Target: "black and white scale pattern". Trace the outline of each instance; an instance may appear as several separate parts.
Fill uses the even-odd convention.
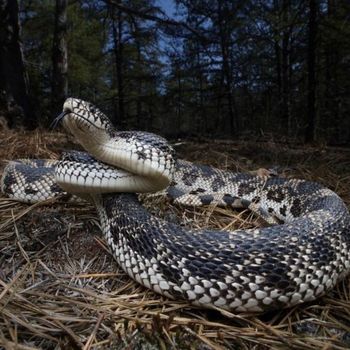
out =
[[[20,159],[15,161],[11,161],[5,166],[2,178],[1,179],[1,192],[6,194],[9,197],[25,203],[33,203],[60,196],[70,197],[67,193],[61,189],[54,176],[54,168],[57,163],[55,160],[39,159]]]
[[[131,194],[105,195],[100,199],[96,199],[106,238],[118,262],[130,277],[148,288],[172,298],[180,298],[204,307],[217,307],[236,312],[260,312],[270,309],[285,307],[312,300],[322,295],[336,284],[349,270],[350,265],[349,242],[349,231],[350,221],[347,209],[339,197],[331,191],[316,184],[272,178],[266,181],[264,185],[267,192],[272,191],[277,187],[290,188],[294,191],[301,190],[297,211],[299,216],[287,220],[285,224],[250,230],[230,232],[205,230],[193,231],[163,220],[149,214],[139,203],[137,197]]]
[[[344,203],[335,193],[319,184],[302,180],[278,178],[264,178],[247,174],[232,173],[175,159],[172,152],[168,152],[164,140],[152,134],[130,133],[115,133],[107,126],[109,136],[117,144],[119,153],[128,153],[127,160],[121,156],[123,170],[116,170],[109,165],[98,162],[89,155],[78,153],[67,155],[55,166],[22,168],[29,165],[12,161],[5,170],[2,180],[2,191],[12,197],[29,201],[41,200],[40,195],[31,193],[45,187],[45,195],[62,193],[55,181],[54,168],[58,179],[66,184],[74,183],[73,192],[88,192],[96,205],[105,237],[117,261],[128,275],[142,285],[170,298],[187,300],[191,303],[209,308],[219,308],[235,312],[259,312],[293,305],[312,300],[324,294],[350,271],[350,214]],[[96,194],[97,188],[110,179],[113,187],[115,180],[124,187],[125,179],[139,177],[125,171],[124,163],[153,179],[169,176],[170,185],[163,192],[175,202],[190,205],[214,204],[235,207],[249,208],[269,222],[278,223],[268,227],[230,232],[206,230],[191,230],[163,220],[150,214],[139,202],[136,194],[114,193]],[[133,164],[136,158],[138,162],[149,161],[148,166]],[[38,183],[42,175],[44,182]],[[156,156],[166,156],[161,160]],[[104,180],[105,171],[108,179]],[[105,162],[106,153],[102,157]]]

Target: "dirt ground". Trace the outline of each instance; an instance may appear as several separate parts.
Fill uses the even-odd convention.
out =
[[[53,201],[32,205],[21,204],[0,196],[0,348],[9,349],[228,349],[348,349],[350,345],[350,308],[349,277],[343,281],[325,297],[311,303],[258,316],[234,315],[227,312],[201,310],[182,302],[168,300],[138,285],[125,275],[111,256],[100,232],[99,223],[93,206],[86,203],[61,203]],[[338,193],[349,206],[350,202],[350,150],[324,147],[307,147],[270,141],[259,142],[197,141],[176,140],[172,143],[181,158],[234,171],[251,171],[262,167],[272,169],[282,175],[314,180],[324,184]],[[145,205],[158,214],[194,227],[212,227],[231,230],[250,227],[262,224],[260,220],[247,211],[242,212],[210,207],[193,209],[175,207],[161,199],[145,199]],[[56,158],[65,150],[79,147],[64,134],[39,131],[30,133],[20,132],[15,133],[4,130],[0,135],[0,160],[4,161],[19,158]]]

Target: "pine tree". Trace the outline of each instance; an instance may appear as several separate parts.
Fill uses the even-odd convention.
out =
[[[6,103],[5,109],[8,113],[9,123],[10,127],[16,126],[23,124],[30,128],[36,127],[36,119],[33,106],[28,95],[28,85],[27,81],[20,35],[19,10],[17,1],[1,0],[0,5],[0,87]]]

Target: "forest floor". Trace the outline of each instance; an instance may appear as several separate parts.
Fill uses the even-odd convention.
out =
[[[1,196],[0,204],[0,348],[11,349],[196,349],[348,349],[350,345],[350,278],[346,279],[324,297],[311,303],[258,316],[236,315],[226,312],[201,310],[186,303],[166,299],[136,284],[120,269],[110,254],[100,231],[96,213],[92,205],[86,204],[60,203],[53,201],[32,205],[21,204]],[[314,180],[324,184],[337,192],[350,206],[350,150],[324,147],[306,147],[270,142],[206,142],[176,141],[174,145],[180,157],[190,160],[236,171],[245,171],[275,167],[281,175]],[[6,131],[0,132],[0,160],[4,161],[17,158],[57,158],[62,151],[77,147],[72,140],[63,134],[50,132],[14,133]],[[242,212],[211,207],[194,209],[175,207],[159,199],[146,200],[146,204],[161,215],[175,215],[189,226],[224,228],[231,230],[261,225],[261,221],[247,211]]]

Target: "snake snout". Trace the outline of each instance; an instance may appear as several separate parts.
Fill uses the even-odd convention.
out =
[[[63,105],[63,111],[66,112],[70,112],[70,113],[74,111],[74,108],[78,106],[80,101],[74,98],[71,97],[66,99]]]
[[[59,123],[63,120],[65,116],[71,113],[73,113],[74,105],[74,98],[67,98],[64,103],[63,107],[63,111],[54,119],[50,126],[52,129],[56,128]]]

